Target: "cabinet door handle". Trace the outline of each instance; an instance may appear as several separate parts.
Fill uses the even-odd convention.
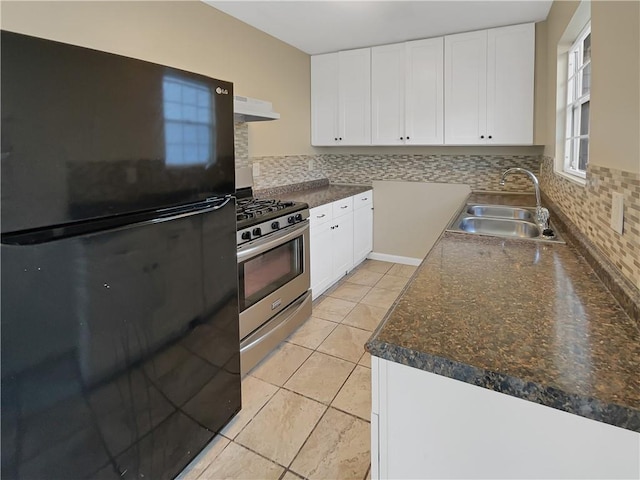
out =
[[[336,141],[339,139],[336,137],[334,137],[334,140]]]
[[[490,135],[487,137],[490,139],[492,139],[492,136]]]
[[[403,140],[405,138],[401,137],[400,136],[400,140]]]
[[[342,137],[339,137],[340,142],[342,139]]]
[[[408,140],[411,138],[408,136],[405,138]]]
[[[483,139],[484,139],[484,135],[481,135],[480,138]]]

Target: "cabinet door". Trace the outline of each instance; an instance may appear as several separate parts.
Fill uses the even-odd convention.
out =
[[[338,139],[338,53],[316,55],[311,57],[311,83],[312,135],[311,144],[317,146],[337,145]]]
[[[363,261],[372,250],[373,242],[373,212],[372,205],[366,205],[354,211],[353,231],[354,259],[354,265],[357,265]]]
[[[369,145],[371,141],[371,95],[370,48],[338,52],[339,62],[338,74],[339,84],[338,90],[339,108],[339,129],[338,136],[340,145]]]
[[[326,222],[316,226],[312,225],[310,232],[310,280],[312,292],[312,298],[315,299],[325,291],[334,282],[333,265],[332,255],[334,247],[332,243],[334,228],[333,230],[334,222]]]
[[[481,31],[445,36],[445,109],[446,113],[445,128],[445,143],[457,145],[476,144],[486,144],[486,103],[487,80],[486,76],[487,68],[487,30]]]
[[[333,228],[333,236],[332,240],[333,244],[329,246],[333,251],[333,263],[334,281],[344,276],[353,266],[353,212],[340,217],[332,222]]]
[[[405,130],[404,120],[405,116],[405,44],[395,44],[371,48],[371,99],[372,145],[395,145],[404,144]]]
[[[444,76],[444,38],[439,38],[407,42],[406,48],[405,132],[405,143],[410,144],[430,145],[443,144],[444,140],[444,88],[443,84]]]
[[[497,144],[533,144],[534,65],[535,61],[535,24],[526,24],[492,29],[488,31],[487,70],[487,132],[488,143]]]

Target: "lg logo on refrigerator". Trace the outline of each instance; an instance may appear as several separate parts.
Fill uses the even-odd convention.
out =
[[[228,94],[228,90],[226,89],[220,88],[222,87],[217,87],[216,89],[216,93],[219,94],[223,94],[227,95]]]

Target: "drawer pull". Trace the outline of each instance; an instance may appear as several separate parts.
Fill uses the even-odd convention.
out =
[[[322,215],[317,215],[316,218],[322,218],[327,215],[323,214],[320,214]]]
[[[368,200],[368,197],[365,197],[360,200],[364,201]]]
[[[348,208],[348,205],[344,205],[346,206],[342,206],[339,208],[344,209]]]

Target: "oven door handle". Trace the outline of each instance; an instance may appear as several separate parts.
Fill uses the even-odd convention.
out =
[[[258,244],[243,246],[238,249],[237,258],[238,264],[250,258],[284,244],[293,239],[301,235],[304,231],[309,229],[309,224],[308,220],[305,220],[292,230],[288,230],[269,237],[264,243],[260,242]]]

